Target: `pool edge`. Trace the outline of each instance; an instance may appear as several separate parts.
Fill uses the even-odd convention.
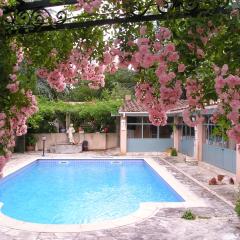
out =
[[[154,215],[159,209],[164,208],[179,208],[202,207],[206,207],[205,203],[202,199],[198,197],[178,180],[163,166],[162,166],[153,159],[146,157],[132,157],[132,158],[128,156],[128,159],[133,160],[143,160],[161,177],[166,181],[171,188],[185,200],[184,202],[151,202],[141,203],[137,211],[131,214],[124,217],[118,218],[113,220],[103,221],[99,223],[79,224],[40,224],[21,221],[10,217],[0,212],[0,226],[8,227],[16,229],[28,231],[43,232],[82,232],[115,228],[140,222]],[[8,171],[4,174],[4,178],[38,160],[54,160],[47,158],[36,158],[25,162],[15,167],[14,170]],[[79,158],[76,160],[91,160],[95,159],[94,157],[90,158]],[[119,159],[124,160],[124,158],[119,157],[115,157],[108,160]],[[75,158],[70,159],[71,160],[77,159]],[[106,161],[108,158],[106,155]]]

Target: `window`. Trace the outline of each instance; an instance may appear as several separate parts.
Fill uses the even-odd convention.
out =
[[[228,142],[225,142],[222,136],[217,136],[214,131],[214,130],[217,126],[213,124],[206,124],[206,130],[205,128],[206,134],[206,142],[207,144],[214,145],[222,147],[226,147],[227,143]]]
[[[127,117],[127,123],[134,124],[138,123],[142,123],[142,117]]]
[[[186,125],[182,125],[182,138],[187,139],[194,138],[195,136],[195,131],[194,127],[190,127]]]
[[[157,126],[152,125],[148,117],[128,117],[127,120],[127,137],[130,138],[150,138],[154,139],[163,138],[170,138],[172,137],[173,129],[172,124],[167,124],[169,125],[159,127]],[[171,123],[171,118],[170,121]]]
[[[172,137],[173,131],[173,126],[171,125],[168,125],[164,126],[160,126],[159,129],[159,138],[172,138],[173,136]]]
[[[127,128],[127,137],[130,138],[142,138],[142,126],[140,125],[128,125]]]
[[[157,138],[157,136],[158,128],[156,126],[152,125],[143,125],[143,138]]]
[[[205,119],[207,119],[205,126],[205,134],[206,140],[205,142],[206,144],[218,146],[222,148],[227,148],[235,150],[236,146],[235,142],[230,139],[228,140],[225,139],[223,135],[217,135],[216,133],[216,129],[218,126],[212,123],[210,119],[210,116],[209,116]]]
[[[149,117],[143,117],[143,123],[150,124],[151,124],[150,119],[149,121]]]

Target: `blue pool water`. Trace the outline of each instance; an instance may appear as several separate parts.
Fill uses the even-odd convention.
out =
[[[2,212],[6,215],[19,220],[36,223],[53,224],[74,224],[91,223],[118,218],[131,214],[139,208],[139,204],[143,202],[179,202],[184,201],[144,160],[126,160],[122,161],[110,160],[85,160],[81,161],[73,160],[66,161],[54,160],[38,160],[33,163],[0,181],[0,202],[3,202]]]

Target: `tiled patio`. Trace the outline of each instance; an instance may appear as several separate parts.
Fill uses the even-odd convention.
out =
[[[188,221],[181,218],[182,214],[187,209],[159,209],[155,215],[141,222],[120,227],[103,230],[77,233],[54,233],[40,232],[42,233],[24,231],[0,226],[0,240],[50,240],[54,239],[75,240],[126,240],[130,239],[141,240],[183,240],[187,239],[202,240],[208,239],[211,240],[219,239],[228,240],[240,239],[240,220],[235,214],[232,206],[235,198],[236,186],[228,185],[211,186],[212,193],[207,190],[208,187],[207,180],[217,174],[198,166],[189,166],[179,159],[175,158],[167,158],[164,161],[165,155],[153,157],[159,164],[163,166],[177,178],[182,183],[194,193],[205,200],[207,207],[201,208],[195,208],[191,209],[199,218],[193,221]],[[108,152],[90,152],[86,154],[70,155],[61,155],[47,154],[47,158],[62,158],[95,157],[110,157],[119,153],[116,151]],[[10,161],[6,167],[6,172],[10,172],[11,168],[13,167],[41,157],[41,153],[33,154],[17,155]]]

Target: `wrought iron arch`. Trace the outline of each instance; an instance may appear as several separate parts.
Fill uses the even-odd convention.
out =
[[[4,8],[4,19],[6,27],[6,35],[13,35],[19,33],[24,34],[37,32],[52,31],[66,29],[88,28],[88,27],[128,23],[151,21],[158,21],[176,18],[186,18],[200,16],[208,16],[216,14],[225,14],[230,12],[234,8],[240,8],[240,0],[227,0],[223,1],[217,0],[188,0],[190,1],[182,0],[165,0],[165,4],[160,8],[153,0],[149,0],[149,4],[146,4],[145,8],[140,10],[132,4],[124,14],[116,14],[113,18],[111,12],[104,12],[104,14],[100,14],[94,19],[94,15],[84,18],[79,18],[69,15],[69,11],[65,8],[60,9],[57,10],[51,7],[56,7],[73,5],[78,2],[75,0],[62,0],[59,2],[52,2],[49,0],[44,0],[29,2],[24,2],[23,0],[19,0],[17,5],[13,8]]]

